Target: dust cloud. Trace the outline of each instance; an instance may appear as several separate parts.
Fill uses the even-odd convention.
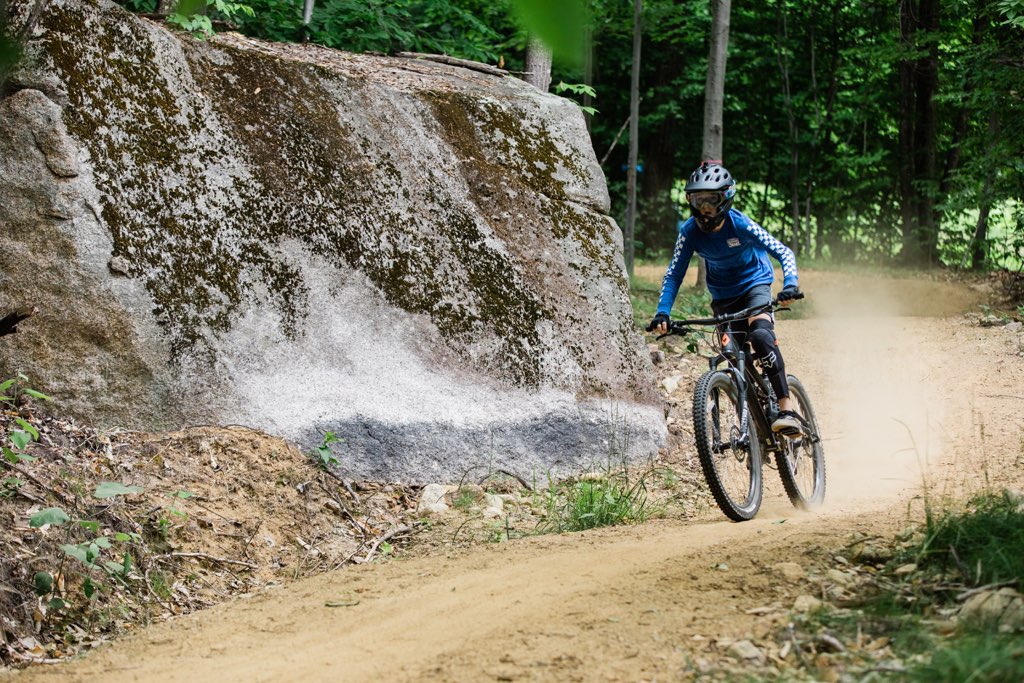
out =
[[[779,322],[780,340],[789,371],[801,378],[811,396],[825,440],[827,483],[826,506],[837,510],[858,509],[864,504],[881,503],[913,488],[922,489],[950,441],[950,405],[956,404],[958,389],[950,382],[940,317],[961,313],[972,305],[971,291],[943,283],[835,273],[801,273],[801,286],[808,295],[805,319]]]

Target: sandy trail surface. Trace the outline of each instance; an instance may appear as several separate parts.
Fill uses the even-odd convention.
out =
[[[812,514],[794,512],[777,484],[769,488],[760,515],[752,522],[657,520],[636,526],[524,539],[451,554],[349,568],[150,627],[74,662],[13,674],[13,681],[420,681],[622,681],[683,679],[694,658],[709,657],[709,644],[718,638],[765,638],[803,589],[782,579],[772,566],[844,547],[852,533],[889,534],[902,528],[921,506],[922,495],[962,495],[989,483],[1020,485],[1024,372],[1019,335],[1000,328],[981,328],[959,315],[979,299],[968,287],[943,283],[807,273],[801,282],[814,301],[814,315],[778,323],[788,368],[801,377],[813,400],[827,438],[828,491],[826,509]]]

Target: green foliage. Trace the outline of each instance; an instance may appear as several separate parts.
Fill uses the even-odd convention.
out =
[[[31,443],[39,439],[39,432],[31,423],[20,417],[15,417],[14,421],[20,429],[9,429],[0,441],[0,453],[7,462],[14,464],[24,461],[31,461],[35,458],[24,451]],[[50,397],[27,386],[28,379],[23,373],[19,373],[15,376],[0,383],[0,405],[4,406],[9,409],[15,409],[23,395],[42,400],[49,401]]]
[[[124,495],[139,493],[145,490],[141,487],[135,486],[129,486],[116,482],[102,482],[95,488],[94,497],[100,499],[104,499]]]
[[[379,52],[390,53],[402,51],[447,54],[483,62],[497,62],[506,41],[494,26],[514,36],[514,29],[505,17],[507,3],[453,2],[442,0],[329,0],[316,4],[310,25],[305,31],[302,26],[302,5],[280,0],[256,0],[251,3],[255,17],[241,19],[242,30],[247,34],[281,41],[290,41],[307,38],[312,42],[335,48],[358,52]]]
[[[227,22],[236,23],[244,17],[255,18],[255,11],[250,5],[222,0],[179,0],[174,13],[167,17],[167,22],[199,38],[205,38],[214,34],[214,30],[212,20],[216,18]]]
[[[1024,29],[1024,0],[999,0],[996,4],[999,11],[1005,18],[1005,24]]]
[[[90,573],[96,571],[108,576],[124,579],[130,574],[133,564],[130,552],[125,548],[119,562],[109,558],[114,548],[114,543],[130,543],[142,540],[138,534],[118,532],[108,535],[101,532],[102,526],[98,521],[79,519],[76,526],[90,533],[91,537],[78,543],[62,543],[60,548],[65,557],[79,563],[86,572],[82,585],[83,595],[91,600],[102,586],[94,581]],[[49,525],[56,527],[64,525],[72,519],[62,508],[52,507],[35,512],[30,518],[30,527],[39,528]],[[141,487],[129,486],[116,482],[103,482],[96,489],[94,497],[104,499],[141,492]],[[42,598],[54,593],[56,587],[51,572],[41,571],[35,574],[34,582],[37,595]],[[54,609],[62,609],[65,603],[62,597],[53,595],[49,605]],[[57,574],[66,575],[63,560],[57,570]],[[67,530],[67,539],[71,539],[73,525]],[[107,556],[102,555],[104,551],[110,551]]]
[[[596,90],[591,86],[584,84],[568,84],[564,82],[560,82],[552,88],[556,93],[561,94],[567,92],[577,95],[585,95],[591,97],[596,97]],[[592,116],[597,114],[598,112],[594,107],[578,104],[581,110]]]
[[[339,462],[333,453],[331,443],[343,441],[331,431],[327,431],[324,435],[321,443],[311,455],[317,465],[323,469],[327,469],[333,465],[337,465]]]
[[[18,488],[24,484],[24,481],[17,477],[6,477],[0,480],[0,497],[11,497],[16,493]]]
[[[928,514],[926,521],[926,533],[921,544],[910,550],[920,567],[934,566],[958,571],[968,583],[978,585],[1002,581],[1014,581],[1024,584],[1024,512],[1019,501],[1008,492],[988,493],[972,498],[965,511],[945,512],[940,515]]]
[[[983,683],[1017,683],[1024,680],[1024,639],[1014,635],[985,634],[959,638],[945,645],[933,653],[929,661],[910,668],[903,680],[925,683],[961,683],[968,681]]]
[[[647,519],[651,511],[647,503],[647,490],[646,477],[641,476],[631,481],[627,470],[609,474],[606,478],[559,484],[550,481],[543,503],[545,511],[544,519],[538,526],[538,532],[545,533],[583,530],[626,523],[641,522]]]
[[[46,401],[52,401],[51,397],[31,388],[27,384],[29,380],[27,376],[19,372],[16,376],[8,379],[0,383],[0,403],[6,404],[8,408],[15,408],[23,395]]]
[[[579,65],[583,61],[584,39],[584,28],[588,20],[586,3],[582,0],[514,0],[513,5],[516,15],[521,23],[530,33],[537,35],[544,44],[551,49],[553,58],[571,66]]]
[[[455,497],[453,501],[453,507],[464,511],[469,509],[475,503],[476,499],[475,495],[472,490],[464,489],[460,489]]]
[[[52,507],[38,511],[30,517],[30,526],[33,528],[39,528],[46,525],[60,526],[69,521],[70,519],[64,510],[60,508]]]

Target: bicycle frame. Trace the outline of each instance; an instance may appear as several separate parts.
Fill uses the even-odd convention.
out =
[[[753,364],[748,361],[749,353],[744,349],[739,349],[732,358],[722,353],[708,359],[710,369],[715,370],[724,362],[729,364],[726,371],[733,375],[739,393],[738,404],[741,408],[740,423],[744,438],[749,438],[749,420],[754,419],[756,430],[768,452],[780,452],[781,446],[770,426],[778,407],[776,401],[771,398],[770,387],[762,375],[755,370]],[[761,396],[768,405],[768,413],[766,413]]]
[[[723,326],[763,313],[789,309],[776,300],[765,305],[753,307],[730,314],[721,315],[710,318],[674,321],[670,325],[669,334],[684,334],[693,330],[689,326],[715,325],[717,330],[713,334],[712,348],[716,351],[716,355],[709,358],[709,368],[716,371],[723,362],[728,364],[727,371],[732,374],[740,395],[738,403],[741,408],[740,425],[743,432],[743,439],[749,439],[749,420],[753,419],[765,450],[769,453],[781,453],[783,445],[770,426],[778,410],[777,402],[766,379],[756,371],[746,348],[747,342],[736,346],[735,350],[723,348],[720,331]]]

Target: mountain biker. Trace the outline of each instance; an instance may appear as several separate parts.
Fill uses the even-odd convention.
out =
[[[773,256],[782,266],[783,288],[778,295],[779,302],[792,301],[799,294],[797,269],[793,252],[732,205],[736,190],[734,179],[719,161],[704,161],[689,177],[685,190],[692,216],[680,226],[672,260],[664,277],[657,312],[646,330],[664,334],[668,332],[669,315],[691,258],[694,252],[705,258],[707,265],[707,285],[712,297],[711,307],[716,316],[770,303],[774,272],[767,255]],[[771,427],[773,432],[789,435],[800,434],[801,425],[790,399],[783,359],[777,343],[772,315],[767,312],[730,324],[732,334],[741,345],[744,335],[748,335],[755,357],[761,364],[779,402],[779,413]]]

